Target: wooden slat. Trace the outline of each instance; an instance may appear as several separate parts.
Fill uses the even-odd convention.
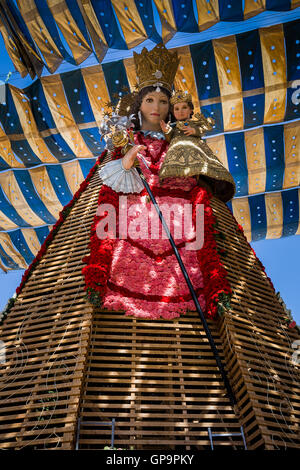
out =
[[[300,337],[296,330],[290,330],[284,321],[285,315],[260,264],[224,204],[213,198],[212,207],[226,239],[216,241],[228,254],[223,260],[233,292],[232,309],[216,322],[209,320],[209,325],[238,401],[239,415],[231,407],[199,317],[195,311],[176,319],[151,321],[125,317],[122,312],[109,312],[93,307],[84,300],[84,281],[81,273],[83,256],[87,254],[91,227],[96,211],[101,181],[97,171],[84,192],[79,198],[48,248],[46,254],[32,273],[2,327],[1,338],[7,345],[6,365],[0,364],[0,449],[53,448],[72,449],[75,445],[77,420],[79,412],[82,420],[79,442],[80,449],[101,449],[110,442],[110,428],[106,426],[86,426],[83,421],[109,421],[112,417],[116,418],[115,446],[142,449],[201,450],[210,449],[207,428],[223,432],[237,432],[242,423],[249,449],[299,448],[300,401],[299,396],[299,369],[287,360],[293,351],[290,344]],[[216,447],[244,448],[240,437],[215,439]]]
[[[232,217],[221,201],[213,198],[212,205],[214,212],[218,219],[220,230],[224,233],[226,238],[217,240],[217,245],[227,251],[227,256],[223,258],[233,292],[232,307],[219,322],[220,334],[224,344],[224,351],[231,381],[234,383],[244,429],[247,437],[248,447],[254,449],[260,448],[271,449],[300,446],[299,422],[297,410],[299,406],[300,368],[293,365],[290,360],[293,351],[291,345],[294,339],[299,339],[299,332],[288,330],[285,320],[285,314],[275,295],[269,282],[250,246],[239,231]],[[288,402],[290,408],[282,406]],[[281,441],[273,437],[280,436]]]
[[[154,322],[126,317],[126,321],[120,322],[120,314],[113,312],[109,313],[96,309],[90,350],[88,360],[88,373],[85,385],[80,413],[83,420],[107,420],[111,409],[110,418],[115,416],[114,409],[118,414],[115,439],[116,446],[123,445],[124,433],[128,435],[127,446],[132,445],[136,448],[155,448],[158,434],[161,446],[169,446],[173,449],[179,446],[202,448],[209,448],[207,428],[215,425],[218,430],[235,432],[240,425],[231,408],[213,356],[196,313],[188,313],[183,319],[170,321],[162,320]],[[80,448],[95,448],[109,442],[109,430],[102,428],[94,432],[83,430],[80,434]],[[215,324],[211,322],[218,346],[221,350],[221,345],[215,329]],[[222,418],[224,406],[226,410],[226,426]],[[235,446],[241,446],[241,440],[237,440]],[[157,417],[157,410],[161,410]],[[129,370],[122,373],[125,368]]]
[[[5,371],[0,364],[1,377],[0,384],[0,449],[21,449],[26,448],[43,449],[56,448],[73,449],[76,430],[78,409],[86,363],[86,357],[90,334],[93,307],[85,301],[81,271],[82,266],[81,258],[87,251],[90,224],[97,206],[97,197],[98,189],[89,185],[80,204],[75,204],[66,220],[61,226],[45,255],[28,280],[2,327],[1,337],[7,346]],[[50,283],[51,276],[47,272],[53,273],[56,285]],[[72,227],[72,238],[69,232]]]

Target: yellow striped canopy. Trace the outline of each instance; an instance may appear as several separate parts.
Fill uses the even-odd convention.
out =
[[[64,206],[69,202],[103,149],[99,127],[106,103],[117,99],[123,92],[124,86],[132,90],[136,81],[131,50],[124,58],[120,51],[133,48],[144,41],[172,41],[178,32],[198,34],[198,41],[190,40],[190,44],[175,46],[181,59],[174,85],[192,94],[196,110],[215,118],[215,127],[207,136],[207,143],[234,177],[237,190],[234,199],[228,204],[237,220],[243,227],[249,241],[281,237],[300,233],[299,203],[300,145],[299,141],[300,93],[300,21],[293,15],[292,20],[261,27],[254,26],[239,33],[218,37],[207,38],[210,26],[232,21],[253,21],[254,15],[279,8],[294,15],[300,2],[280,0],[211,1],[99,1],[24,0],[15,2],[0,2],[0,29],[8,51],[18,71],[24,76],[28,73],[40,76],[23,90],[7,83],[0,92],[0,267],[5,270],[26,268],[32,261]],[[54,73],[63,60],[74,64],[73,70],[58,74]],[[107,50],[118,49],[117,60],[103,61]],[[96,65],[78,67],[92,53],[97,59]],[[161,32],[157,26],[156,14],[160,18]],[[48,74],[41,73],[45,66]],[[111,21],[106,23],[108,13]]]

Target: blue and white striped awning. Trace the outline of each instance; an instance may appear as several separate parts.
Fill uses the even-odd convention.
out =
[[[155,0],[7,0],[2,0],[0,7],[0,30],[13,63],[23,77],[29,73],[31,77],[40,76],[44,67],[53,74],[64,60],[78,66],[92,54],[101,63],[108,49],[127,50],[133,48],[148,39],[156,43],[163,41],[165,44],[179,32],[193,34],[204,31],[220,22],[241,22],[267,11],[287,12],[300,6],[299,0]]]
[[[235,197],[229,205],[238,221],[242,225],[249,240],[276,238],[300,233],[299,203],[300,149],[299,121],[300,113],[300,19],[249,30],[229,36],[201,40],[193,44],[176,47],[181,60],[174,86],[192,93],[196,109],[215,119],[215,127],[207,137],[208,144],[234,177],[237,190]],[[125,86],[132,89],[136,81],[132,56],[55,75],[42,76],[24,90],[6,83],[0,107],[0,261],[4,269],[26,268],[33,259],[65,204],[69,202],[103,149],[98,127],[103,115],[105,103],[116,100]],[[298,2],[246,1],[241,14],[236,1],[208,2],[198,0],[196,5],[218,4],[219,14],[214,21],[246,18],[251,4],[255,15],[256,7],[273,8],[275,3],[286,9],[294,8]],[[238,16],[224,16],[231,8],[224,9],[228,3],[236,6],[230,13]],[[180,28],[179,17],[173,7],[176,29]],[[16,2],[23,5],[47,4],[33,1]],[[70,12],[75,2],[57,2],[68,7]],[[25,16],[22,14],[29,31],[31,15]],[[117,9],[116,5],[125,2],[104,2]],[[59,8],[53,17],[58,25],[59,12]],[[102,2],[83,2],[94,7]],[[169,5],[178,6],[181,2],[163,2]],[[143,2],[132,2],[140,9]],[[47,0],[48,8],[54,2]]]

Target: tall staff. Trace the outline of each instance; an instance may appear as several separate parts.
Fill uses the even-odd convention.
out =
[[[190,292],[197,311],[201,320],[210,345],[214,355],[218,368],[220,372],[232,406],[235,409],[237,402],[223,365],[207,322],[198,300],[196,293],[175,243],[168,226],[159,207],[144,175],[139,165],[135,165],[136,169],[139,174],[147,192],[153,204],[161,222],[167,235],[182,272]]]

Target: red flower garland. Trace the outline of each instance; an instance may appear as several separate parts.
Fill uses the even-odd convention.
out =
[[[65,205],[63,209],[59,214],[59,218],[56,222],[52,229],[49,233],[47,237],[41,246],[39,252],[23,274],[20,285],[16,288],[16,294],[19,295],[25,283],[31,274],[34,269],[45,254],[50,243],[54,238],[60,226],[64,221],[68,215],[71,209],[82,193],[86,188],[99,165],[103,160],[106,155],[107,151],[105,150],[98,158],[95,164],[91,169],[89,173],[85,179],[80,185],[79,189],[74,194],[72,199],[69,203]]]
[[[102,216],[95,215],[91,230],[91,234],[89,246],[90,254],[86,256],[81,260],[88,265],[82,269],[82,273],[85,278],[85,290],[87,291],[86,298],[93,303],[97,305],[101,305],[101,298],[106,292],[109,275],[112,259],[112,255],[115,239],[108,237],[105,239],[100,239],[97,234],[97,225],[106,216],[105,212]],[[98,206],[103,203],[112,205],[116,211],[117,218],[118,220],[119,202],[119,195],[109,187],[105,185],[103,185],[100,190],[98,200]]]
[[[218,251],[217,244],[215,238],[219,233],[215,228],[216,224],[216,220],[210,205],[210,201],[212,194],[203,187],[197,187],[192,190],[191,198],[193,206],[193,210],[192,214],[194,226],[195,226],[196,208],[196,204],[204,204],[204,243],[202,249],[197,251],[197,257],[202,271],[204,288],[203,291],[206,302],[206,313],[208,317],[215,318],[219,310],[219,303],[228,302],[232,294],[231,288],[227,278],[227,272],[222,263]]]
[[[136,292],[131,291],[125,287],[119,286],[114,284],[108,280],[107,285],[111,290],[116,292],[121,293],[125,296],[130,297],[137,299],[150,301],[153,302],[163,302],[168,303],[173,302],[171,303],[187,302],[193,299],[190,293],[182,295],[176,295],[170,296],[150,294],[144,294]],[[197,297],[202,293],[203,289],[199,288],[195,290]]]
[[[106,239],[100,239],[97,234],[97,224],[107,215],[98,216],[96,213],[91,229],[91,233],[89,245],[90,255],[83,257],[82,262],[88,265],[82,269],[82,273],[85,279],[85,288],[86,294],[85,298],[92,303],[96,305],[101,305],[101,299],[105,294],[107,290],[107,285],[112,259],[112,255],[115,239],[107,237]],[[118,221],[119,205],[119,194],[106,185],[103,184],[99,192],[98,203],[98,207],[103,203],[112,205],[116,211],[117,222]],[[118,146],[111,154],[111,160],[117,160],[123,157],[122,148]]]

